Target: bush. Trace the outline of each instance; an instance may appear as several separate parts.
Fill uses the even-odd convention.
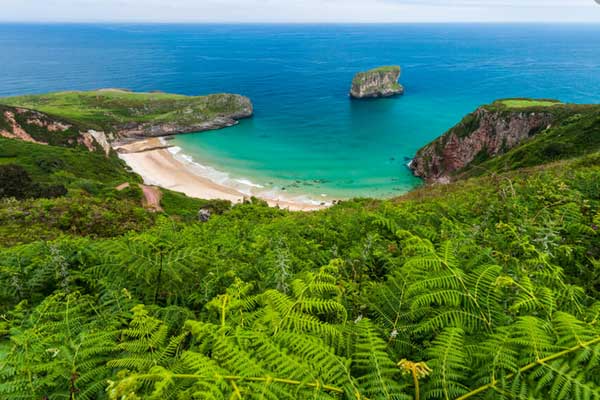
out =
[[[67,194],[67,190],[64,186],[59,184],[55,185],[45,185],[34,183],[25,169],[18,165],[8,164],[10,165],[0,165],[0,198],[7,197],[13,197],[17,199],[38,198],[54,198],[63,196]]]
[[[45,172],[50,173],[64,168],[64,161],[58,158],[43,157],[36,160],[35,162],[38,167]]]
[[[8,165],[0,165],[0,198],[7,197],[13,197],[19,199],[27,198],[31,190],[33,183],[29,175],[25,169],[17,165],[10,164]]]

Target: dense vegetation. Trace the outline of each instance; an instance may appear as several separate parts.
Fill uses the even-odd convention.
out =
[[[64,119],[89,129],[94,129],[107,132],[114,132],[133,123],[168,123],[186,126],[213,119],[217,116],[235,114],[248,105],[241,96],[226,94],[217,94],[194,97],[163,93],[136,93],[115,89],[85,92],[64,92],[39,95],[30,95],[7,98],[2,98],[2,103],[7,105],[23,107],[36,110]]]
[[[211,204],[163,190],[163,213],[151,213],[140,207],[139,177],[128,173],[118,159],[83,151],[2,139],[0,165],[19,165],[39,184],[65,183],[68,195],[52,199],[0,199],[0,341],[0,399],[252,399],[575,399],[600,398],[600,152],[528,169],[477,177],[444,186],[424,187],[393,201],[351,200],[315,213],[292,213],[267,207],[259,202],[234,206],[217,202]],[[194,214],[202,206],[215,212],[206,223],[197,222]],[[128,181],[130,188],[119,191],[114,186]],[[48,158],[60,163],[56,168],[46,166]]]
[[[90,152],[86,149],[42,145],[0,138],[0,247],[32,242],[38,240],[50,240],[68,234],[96,237],[110,237],[126,233],[131,230],[142,230],[153,225],[156,215],[147,212],[142,206],[142,192],[138,185],[142,181],[138,176],[127,171],[125,164],[112,152],[108,157],[102,152]],[[231,206],[228,202],[193,199],[164,189],[160,206],[174,218],[184,221],[194,220],[199,209],[203,207],[220,214]],[[122,185],[128,186],[120,190],[116,189]]]

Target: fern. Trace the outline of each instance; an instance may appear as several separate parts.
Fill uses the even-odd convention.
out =
[[[261,300],[246,302],[243,296],[236,301],[241,309],[255,307],[260,309],[248,313],[244,320],[253,321],[250,330],[242,325],[233,326],[228,323],[229,318],[237,319],[237,313],[227,314],[227,318],[219,318],[219,325],[197,321],[187,321],[185,333],[167,340],[165,324],[147,315],[142,307],[134,309],[135,316],[128,328],[123,331],[124,342],[119,346],[124,352],[119,359],[109,362],[109,366],[124,369],[125,377],[112,383],[108,393],[114,399],[133,393],[143,393],[148,398],[198,395],[203,392],[207,398],[240,398],[246,395],[277,399],[282,398],[334,398],[342,393],[359,399],[362,395],[350,372],[349,361],[340,356],[319,337],[312,334],[321,334],[323,329],[292,324],[277,324],[276,329],[261,331],[256,323],[277,311],[277,307],[266,300],[262,306]],[[330,292],[320,282],[331,279],[329,275],[322,276],[317,272],[314,282],[304,285],[301,293],[312,292],[327,296]],[[328,312],[329,307],[322,308],[311,303],[310,307],[301,308],[298,312],[305,319],[312,316],[304,313],[311,309],[314,313]],[[190,348],[179,353],[181,338],[190,335]],[[277,304],[302,304],[296,299],[278,299]],[[259,307],[272,310],[266,313]],[[286,315],[283,320],[291,318]]]
[[[355,331],[354,346],[352,353],[352,363],[353,375],[357,377],[357,380],[362,390],[368,397],[376,399],[399,399],[408,398],[403,392],[403,386],[398,383],[400,375],[400,371],[396,366],[387,353],[387,349],[386,342],[379,337],[373,325],[368,319],[363,318],[356,325]]]
[[[5,364],[0,370],[0,399],[37,399],[45,396],[87,399],[103,398],[106,379],[110,376],[111,370],[105,364],[115,353],[115,341],[117,332],[113,322],[96,315],[93,299],[76,293],[68,294],[58,293],[49,297],[37,307],[31,315],[22,319],[19,327],[12,329],[10,338],[12,346],[1,365]]]
[[[468,355],[464,347],[464,331],[459,328],[447,328],[433,341],[433,345],[428,352],[429,360],[427,363],[432,370],[431,379],[424,387],[426,399],[443,399],[447,400],[454,399],[468,392],[468,388],[463,383],[468,375],[469,371],[469,364]]]

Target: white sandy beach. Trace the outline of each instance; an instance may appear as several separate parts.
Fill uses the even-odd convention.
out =
[[[183,193],[191,197],[206,199],[221,199],[228,200],[235,204],[242,202],[250,196],[233,188],[215,182],[201,175],[192,169],[190,165],[177,159],[166,147],[164,142],[159,138],[151,138],[117,147],[120,152],[119,157],[125,161],[133,171],[141,176],[146,184],[157,186]],[[258,193],[253,195],[266,201],[270,206],[297,211],[311,211],[325,208],[331,205],[316,205],[312,203],[298,201],[280,196],[278,199],[264,198]]]

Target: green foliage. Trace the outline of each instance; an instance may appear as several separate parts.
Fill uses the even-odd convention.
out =
[[[47,146],[10,139],[0,138],[0,164],[15,164],[25,168],[34,182],[53,184],[63,184],[67,186],[79,179],[86,179],[112,185],[117,185],[127,181],[138,181],[138,177],[127,172],[124,164],[115,154],[108,157],[99,152],[90,152],[86,149],[78,149],[53,146]]]
[[[133,292],[138,287],[145,288],[136,296],[145,302],[155,304],[165,301],[172,303],[181,302],[180,298],[190,294],[182,290],[186,281],[193,278],[191,268],[199,259],[199,250],[184,246],[178,239],[181,230],[167,219],[162,219],[154,230],[140,235],[130,235],[120,240],[108,242],[97,249],[102,256],[100,265],[94,270],[100,280],[109,288],[116,290],[129,286]]]
[[[257,201],[240,205],[196,200],[164,190],[162,215],[143,211],[138,185],[117,192],[115,184],[138,181],[119,167],[121,162],[73,149],[59,149],[5,140],[0,163],[21,165],[35,183],[63,182],[70,192],[60,199],[4,199],[0,204],[0,243],[7,248],[0,249],[0,399],[284,399],[587,399],[600,398],[600,156],[596,153],[534,169],[421,188],[397,200],[352,200],[315,213],[293,213],[265,206]],[[195,222],[199,207],[214,211],[207,223]],[[104,175],[92,169],[92,162],[107,168]],[[568,123],[584,123],[583,116]]]
[[[12,326],[9,332],[10,338],[10,348],[0,361],[0,399],[38,399],[43,398],[56,399],[60,398],[95,399],[104,397],[105,381],[112,373],[106,362],[116,354],[115,342],[118,336],[114,320],[95,306],[92,298],[75,293],[57,292],[47,298],[29,314],[26,304],[21,303],[7,315]]]
[[[212,214],[221,214],[227,211],[231,208],[231,202],[226,200],[206,200],[187,197],[186,195],[167,190],[162,190],[163,195],[161,199],[161,205],[166,214],[183,217],[182,218],[187,221],[198,220],[198,211],[201,209],[206,209]]]
[[[126,357],[111,361],[112,366],[127,368],[109,388],[110,398],[156,398],[176,396],[188,397],[202,394],[200,398],[236,398],[261,396],[265,398],[334,398],[345,393],[360,396],[359,389],[350,375],[347,360],[338,354],[327,342],[341,334],[338,328],[319,321],[329,313],[335,314],[344,310],[340,304],[326,298],[338,292],[333,282],[335,267],[328,267],[295,283],[297,293],[293,298],[270,291],[258,296],[249,295],[250,286],[238,281],[226,293],[214,299],[206,308],[215,310],[214,321],[188,321],[181,335],[173,336],[168,343],[165,337],[167,327],[143,314],[145,323],[137,322],[135,316],[128,333],[134,338],[120,345],[127,350]],[[185,350],[178,351],[185,337],[189,337]]]
[[[12,200],[0,200],[0,246],[13,246],[19,244],[30,243],[37,240],[52,240],[65,235],[71,235],[97,237],[111,237],[124,234],[130,231],[137,231],[147,228],[153,224],[156,217],[142,208],[139,200],[132,201],[128,199],[118,200],[114,198],[101,198],[84,195],[77,195],[73,197],[65,197],[54,199],[44,199],[20,201]]]
[[[597,110],[584,107],[580,109],[575,108],[571,116],[560,121],[555,125],[534,136],[522,145],[503,155],[492,158],[481,164],[484,171],[503,171],[535,166],[550,162],[576,157],[597,152],[600,148],[600,138],[598,134],[600,127],[600,115]],[[482,173],[473,171],[469,175],[477,175]]]

